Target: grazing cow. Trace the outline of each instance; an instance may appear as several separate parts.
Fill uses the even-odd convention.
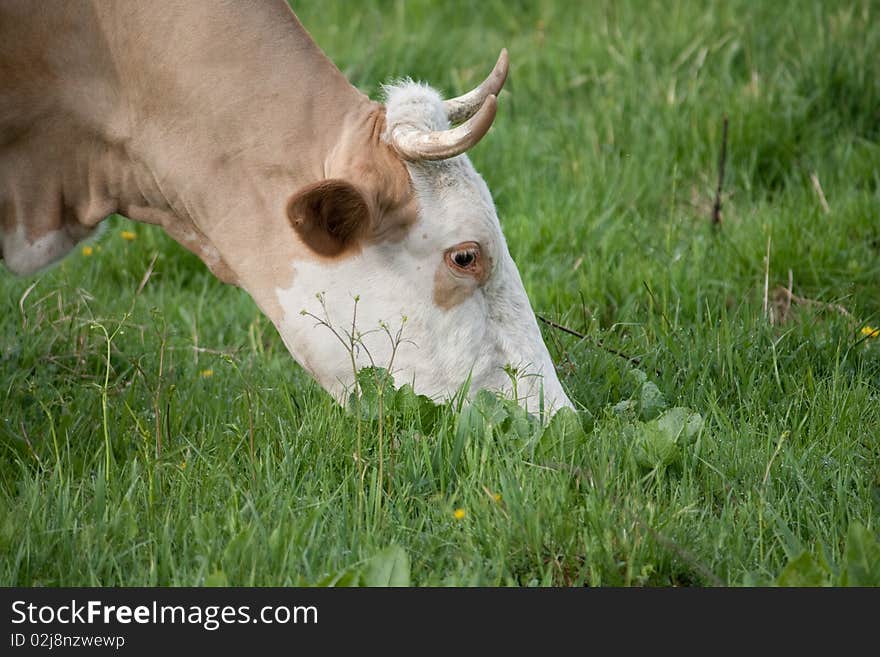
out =
[[[395,380],[432,397],[448,397],[470,376],[471,392],[483,388],[511,390],[510,365],[522,374],[515,389],[528,409],[558,409],[571,404],[559,382],[516,267],[508,251],[489,190],[464,153],[489,130],[509,64],[504,50],[488,80],[462,97],[444,101],[432,88],[409,81],[388,87],[384,106],[362,95],[318,48],[285,2],[74,0],[0,0],[0,239],[5,266],[16,274],[29,274],[64,256],[108,215],[118,212],[138,222],[157,224],[182,245],[197,254],[219,279],[245,289],[277,328],[291,354],[331,393],[343,400],[357,365],[391,366]]]

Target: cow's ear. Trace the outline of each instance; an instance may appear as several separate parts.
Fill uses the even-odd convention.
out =
[[[341,179],[329,179],[311,185],[297,192],[290,200],[287,208],[288,216],[294,228],[307,246],[318,254],[327,257],[338,256],[358,245],[361,239],[366,233],[370,223],[371,213],[369,205],[363,194],[353,185]]]

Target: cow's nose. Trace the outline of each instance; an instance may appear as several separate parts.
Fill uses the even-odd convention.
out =
[[[544,412],[548,418],[563,408],[575,409],[575,408],[562,386],[555,371],[551,366],[548,371],[539,376],[531,377],[527,389],[520,392],[520,404],[531,413],[539,413],[543,407]]]
[[[570,399],[557,381],[558,390],[549,394],[545,390],[544,401],[544,407],[546,412],[550,415],[552,415],[563,408],[568,408],[574,410],[575,408]]]

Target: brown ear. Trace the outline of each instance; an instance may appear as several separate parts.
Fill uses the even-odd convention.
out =
[[[370,221],[371,212],[366,199],[356,187],[346,181],[338,179],[330,179],[313,184],[301,190],[292,197],[288,204],[288,216],[294,228],[307,246],[321,256],[334,257],[358,245],[362,237],[366,234]]]

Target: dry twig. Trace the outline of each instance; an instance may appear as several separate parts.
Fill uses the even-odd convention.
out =
[[[838,313],[847,317],[852,318],[854,317],[845,307],[840,304],[829,303],[803,297],[793,294],[790,288],[778,287],[777,292],[782,298],[786,299],[789,305],[793,302],[799,305],[806,305],[816,307]]]
[[[812,185],[817,194],[822,209],[825,214],[830,213],[830,208],[817,175],[814,171],[809,174]]]
[[[149,264],[147,269],[144,274],[137,289],[136,288],[135,296],[139,295],[152,276],[155,264],[159,254],[157,250],[154,254]]]
[[[641,359],[630,356],[623,352],[614,348],[604,345],[601,340],[596,339],[548,319],[540,315],[536,315],[539,320],[556,329],[583,340],[586,340],[606,351],[614,355],[626,360],[637,367],[641,365]],[[655,369],[654,371],[658,376],[662,375],[660,371]]]
[[[769,297],[769,273],[771,249],[771,239],[768,235],[766,258],[765,256],[765,268],[763,300],[763,317],[773,324],[772,310],[769,305],[768,299]]]
[[[22,329],[27,328],[27,316],[25,312],[24,305],[25,301],[30,294],[32,292],[39,282],[39,278],[27,288],[23,294],[19,301],[19,308],[22,318]]]
[[[722,198],[724,174],[726,161],[727,142],[728,134],[728,118],[726,113],[723,118],[723,126],[721,150],[719,159],[718,174],[718,179],[715,198],[712,210],[712,225],[717,227],[720,226],[722,219],[721,211],[722,207]]]

